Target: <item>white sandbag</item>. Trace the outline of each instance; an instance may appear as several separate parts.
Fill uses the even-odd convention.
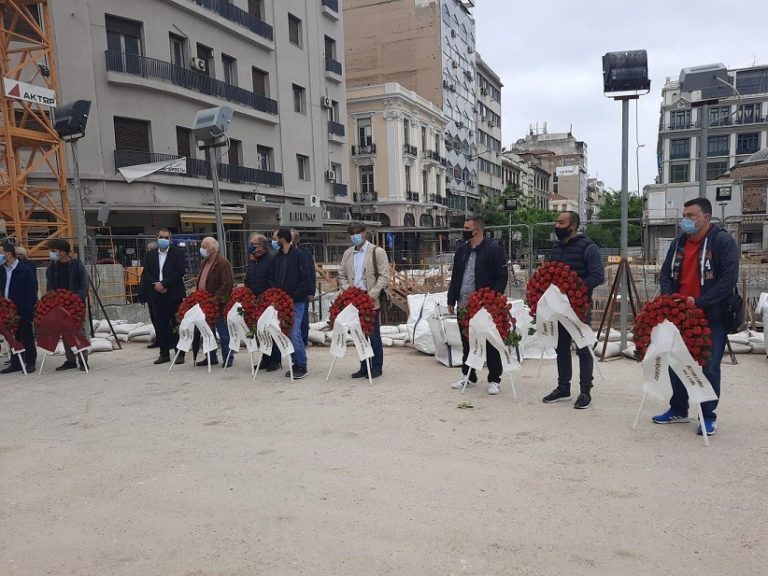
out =
[[[624,356],[630,359],[635,359],[635,355],[636,349],[634,344],[632,343],[631,342],[623,352]]]
[[[620,330],[612,329],[608,337],[608,342],[621,342],[621,334]],[[628,331],[627,334],[627,341],[633,341],[633,333]]]
[[[382,342],[383,346],[389,347],[393,346],[393,341],[391,338],[387,337],[382,337]]]
[[[90,340],[90,352],[107,352],[113,350],[113,343],[109,340],[105,338],[95,337]]]
[[[391,326],[387,325],[385,326],[381,326],[380,329],[380,334],[390,336],[399,333],[399,329],[395,326]]]
[[[754,336],[749,338],[750,345],[752,349],[752,353],[757,354],[766,354],[766,349],[764,335],[760,334],[759,336]]]
[[[448,317],[443,316],[443,312],[447,313],[447,309],[441,307],[433,312],[428,319],[428,324],[430,328],[433,339],[435,350],[435,358],[442,364],[448,367],[455,367],[462,365],[462,350],[460,330],[456,316]]]
[[[435,355],[435,345],[431,330],[428,323],[428,319],[439,305],[447,310],[447,291],[435,294],[418,294],[408,295],[409,317],[407,326],[413,342],[413,347],[421,352],[432,355]]]
[[[329,324],[326,322],[314,322],[309,324],[310,331],[311,330],[320,331],[324,331],[329,329]]]
[[[401,341],[405,342],[408,338],[407,334],[398,332],[398,333],[389,334],[388,336],[392,339],[396,341]]]
[[[731,334],[727,337],[733,347],[734,344],[745,345],[750,345],[749,339],[752,334],[748,331],[744,331],[735,334]]]
[[[154,338],[154,328],[151,324],[147,324],[139,323],[133,329],[128,332],[129,339],[133,339],[138,336],[150,335],[151,334]]]
[[[408,333],[409,332],[408,325],[406,324],[401,324],[397,326],[399,332],[404,332]]]
[[[616,357],[621,355],[621,342],[609,342],[606,348],[605,358],[611,358]],[[599,349],[602,350],[602,348]]]
[[[128,334],[119,334],[118,332],[117,337],[117,339],[121,342],[129,342],[129,339]]]
[[[393,340],[393,346],[398,347],[403,347],[407,346],[407,343],[403,340]]]
[[[313,343],[320,345],[324,345],[326,341],[326,333],[321,331],[310,328],[308,335],[308,340]]]
[[[731,340],[731,350],[736,354],[747,354],[752,353],[752,347],[749,343],[745,344],[739,342],[735,343]],[[727,354],[727,347],[726,352]]]
[[[151,343],[154,339],[154,334],[148,335],[150,334],[146,335],[141,335],[133,337],[131,338],[129,335],[129,341],[139,343]]]

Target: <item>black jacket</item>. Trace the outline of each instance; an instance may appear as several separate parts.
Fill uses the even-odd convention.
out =
[[[496,242],[486,238],[474,250],[467,241],[455,252],[452,274],[448,292],[448,306],[455,306],[459,299],[466,265],[472,251],[476,252],[475,267],[475,291],[484,288],[491,288],[497,292],[504,293],[508,279],[508,273],[506,259],[503,248]]]
[[[303,246],[299,245],[300,250],[303,252],[304,257],[304,261],[303,265],[307,270],[311,271],[310,280],[310,290],[307,295],[315,295],[316,291],[316,283],[315,262],[314,257],[311,251]]]
[[[78,296],[84,303],[88,296],[88,280],[85,265],[79,259],[71,258],[68,262],[69,280],[68,289],[78,295]],[[49,266],[46,272],[46,291],[50,292],[60,288],[65,287],[59,278],[60,262],[52,262]]]
[[[286,292],[294,302],[306,302],[308,296],[313,293],[312,286],[315,273],[314,269],[309,270],[307,265],[305,251],[292,245],[287,254],[281,250],[275,255],[270,275],[270,287],[278,288]]]
[[[590,299],[594,289],[602,284],[605,280],[603,260],[598,246],[588,237],[578,234],[576,237],[566,242],[561,241],[556,244],[550,256],[550,260],[563,262],[578,274],[588,289]]]
[[[163,269],[163,286],[169,291],[163,296],[173,300],[181,300],[187,295],[183,279],[186,269],[185,253],[183,249],[172,244],[168,249],[165,263]],[[159,261],[159,249],[153,249],[146,254],[144,267],[141,280],[142,295],[145,300],[151,302],[157,297],[161,295],[154,290],[153,284],[159,281],[160,274]]]
[[[252,291],[257,297],[270,288],[270,280],[271,268],[274,262],[275,252],[268,252],[257,260],[253,260],[249,262],[244,282],[244,285]]]
[[[38,284],[36,270],[31,266],[24,262],[19,260],[11,276],[8,299],[12,301],[16,306],[20,319],[24,321],[28,322],[33,320],[35,306],[37,301]],[[7,276],[6,268],[3,264],[0,268],[0,296],[4,296]]]

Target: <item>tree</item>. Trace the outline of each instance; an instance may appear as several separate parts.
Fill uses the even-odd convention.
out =
[[[619,248],[621,243],[620,233],[621,229],[621,193],[617,191],[607,193],[604,204],[600,209],[599,220],[617,220],[617,222],[588,224],[585,233],[601,247]],[[629,195],[629,219],[642,219],[644,207],[643,197],[636,195]],[[628,246],[640,246],[642,241],[642,224],[630,222],[628,226]]]

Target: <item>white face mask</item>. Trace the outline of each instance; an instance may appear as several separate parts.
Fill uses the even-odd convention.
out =
[[[204,259],[208,257],[209,253],[207,249],[202,247],[199,250],[199,252],[202,258]]]

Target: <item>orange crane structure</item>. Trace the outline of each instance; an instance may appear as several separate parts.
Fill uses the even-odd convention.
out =
[[[0,193],[0,237],[7,235],[28,248],[30,258],[42,258],[47,252],[46,241],[53,238],[73,238],[73,227],[68,195],[64,143],[54,129],[53,112],[59,92],[54,35],[49,0],[0,0]]]

